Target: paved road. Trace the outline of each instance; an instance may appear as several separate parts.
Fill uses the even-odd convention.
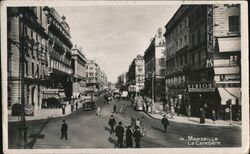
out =
[[[107,123],[113,108],[113,104],[107,105],[103,105],[103,97],[97,98],[96,104],[100,106],[102,111],[101,117],[97,117],[94,111],[84,111],[80,110],[64,118],[68,124],[69,128],[68,133],[68,140],[60,140],[60,130],[62,118],[57,118],[48,120],[34,121],[29,121],[27,124],[29,128],[29,144],[27,148],[41,149],[48,148],[114,148],[116,143],[117,138],[114,134],[110,135],[109,131],[110,129]],[[162,127],[159,120],[151,118],[143,112],[133,110],[130,103],[126,101],[115,101],[118,107],[122,104],[124,105],[126,109],[125,114],[121,113],[114,114],[116,121],[122,121],[125,126],[129,125],[132,114],[134,114],[136,118],[144,117],[146,125],[146,136],[142,137],[141,146],[145,148],[150,147],[154,148],[159,147],[202,147],[198,144],[204,144],[201,146],[210,147],[214,146],[223,147],[228,147],[232,146],[236,147],[241,145],[241,131],[240,127],[220,127],[188,124],[171,122],[166,135],[162,131]],[[9,131],[11,135],[9,135],[9,142],[10,148],[16,148],[16,123],[9,123]],[[205,141],[207,142],[195,141],[201,139],[212,139],[212,137],[217,145],[204,145],[212,142]],[[187,140],[189,135],[189,142]]]

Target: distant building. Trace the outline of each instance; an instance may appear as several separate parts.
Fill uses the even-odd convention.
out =
[[[82,51],[75,46],[71,51],[72,53],[72,57],[71,64],[72,62],[73,79],[73,85],[72,96],[75,98],[79,97],[79,94],[84,92],[86,89],[86,66],[87,60],[85,56],[83,55]]]
[[[144,53],[145,71],[145,75],[146,73],[148,77],[145,81],[145,91],[147,95],[151,97],[152,93],[152,80],[154,80],[154,93],[155,99],[159,101],[161,97],[163,97],[165,94],[165,38],[163,37],[163,33],[161,28],[159,28],[157,33],[155,37],[151,41],[149,46]],[[152,79],[152,74],[153,72],[155,76]]]
[[[144,68],[144,61],[143,56],[139,55],[137,55],[137,56],[132,62],[130,66],[127,75],[128,73],[128,85],[132,85],[136,87],[137,91],[142,90],[144,90],[145,71]]]
[[[126,76],[127,78],[127,73],[122,73],[122,74],[118,76],[117,83],[117,87],[122,91],[129,89],[127,87],[127,80]]]

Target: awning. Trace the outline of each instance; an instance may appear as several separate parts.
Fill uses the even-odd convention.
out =
[[[60,92],[58,93],[60,98],[65,98],[66,96],[64,92]]]
[[[228,52],[237,51],[241,51],[241,41],[239,37],[234,37],[236,38],[218,38],[219,53],[220,52]]]
[[[73,98],[78,98],[80,93],[76,92],[74,93],[73,94]]]
[[[214,68],[214,73],[217,74],[239,74],[240,72],[240,68],[238,67],[222,67],[218,68]]]
[[[58,93],[43,93],[43,99],[55,98],[58,99],[59,97]]]
[[[239,103],[240,105],[241,103],[241,95],[240,88],[218,88],[219,93],[221,98],[221,105],[226,105],[228,101],[231,101],[232,105],[235,105],[237,100]]]

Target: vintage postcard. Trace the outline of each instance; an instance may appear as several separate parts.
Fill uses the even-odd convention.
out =
[[[248,34],[248,13],[247,2],[241,1],[2,1],[1,6],[1,55],[2,95],[3,147],[4,153],[152,153],[236,153],[243,154],[249,152],[249,129]]]

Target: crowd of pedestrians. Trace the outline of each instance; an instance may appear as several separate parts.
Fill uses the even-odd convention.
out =
[[[120,148],[126,147],[127,148],[131,148],[136,147],[134,148],[139,148],[142,146],[140,145],[141,137],[142,137],[146,134],[144,132],[145,120],[143,116],[140,120],[139,118],[136,119],[134,115],[132,115],[131,122],[131,124],[127,126],[126,132],[125,130],[122,122],[121,121],[117,124],[119,125],[115,127],[116,123],[116,121],[113,115],[111,115],[108,124],[110,127],[111,128],[110,133],[111,135],[114,131],[117,137],[117,142],[116,146]],[[125,141],[126,145],[125,146],[123,145],[124,141],[124,133],[125,135]],[[132,144],[135,143],[135,146]],[[134,142],[133,141],[134,138]]]

